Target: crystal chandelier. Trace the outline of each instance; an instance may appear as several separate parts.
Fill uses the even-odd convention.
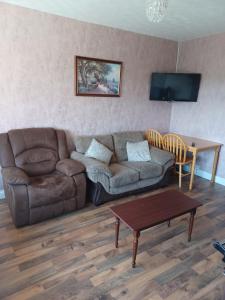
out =
[[[164,18],[166,11],[166,10],[168,6],[168,0],[146,0],[146,14],[149,21],[156,23],[160,22]]]

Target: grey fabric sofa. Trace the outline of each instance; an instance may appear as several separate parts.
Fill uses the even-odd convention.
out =
[[[171,169],[174,165],[174,156],[170,153],[154,147],[150,147],[151,161],[147,162],[129,162],[127,158],[126,144],[128,141],[133,142],[143,141],[145,139],[144,132],[138,132],[120,132],[109,135],[87,136],[77,136],[75,140],[75,149],[71,154],[71,158],[82,163],[85,167],[88,180],[88,194],[92,201],[97,205],[101,204],[109,200],[120,197],[125,195],[132,194],[161,186],[166,184]],[[114,153],[109,165],[95,159],[84,156],[89,146],[93,138],[94,138],[107,147]]]

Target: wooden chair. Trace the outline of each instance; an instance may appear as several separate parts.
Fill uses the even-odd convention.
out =
[[[158,131],[153,129],[149,129],[148,131],[147,129],[146,136],[147,141],[148,139],[149,144],[153,146],[161,149],[162,147],[162,136]]]
[[[182,177],[192,174],[190,172],[184,174],[182,171],[182,167],[185,165],[189,165],[192,166],[192,158],[187,157],[187,147],[186,145],[180,136],[176,134],[167,134],[163,136],[163,149],[168,151],[174,154],[175,156],[175,164],[178,165],[179,169],[178,173],[179,175],[179,188],[181,188],[182,182]]]

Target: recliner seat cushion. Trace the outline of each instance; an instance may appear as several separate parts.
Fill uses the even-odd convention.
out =
[[[73,198],[76,194],[76,188],[72,177],[68,177],[60,174],[57,172],[51,173],[53,174],[43,176],[33,177],[31,183],[28,187],[29,203],[30,208],[44,206],[68,199]]]
[[[139,179],[139,172],[131,168],[126,167],[121,164],[120,164],[115,163],[110,165],[110,169],[112,173],[112,177],[109,178],[111,188],[112,187],[118,187],[134,183],[138,181]]]
[[[133,169],[139,172],[140,179],[149,179],[161,176],[163,172],[163,167],[160,165],[156,163],[152,162],[131,162],[126,161],[120,163],[125,166]]]

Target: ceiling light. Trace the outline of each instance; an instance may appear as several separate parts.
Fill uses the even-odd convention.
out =
[[[161,22],[164,17],[165,16],[168,5],[168,0],[146,0],[146,14],[149,21],[156,23]]]

